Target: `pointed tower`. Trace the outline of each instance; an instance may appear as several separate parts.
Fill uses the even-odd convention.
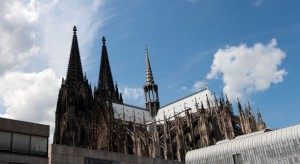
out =
[[[145,100],[146,109],[150,112],[151,116],[154,117],[157,113],[157,112],[160,107],[160,105],[158,93],[158,87],[155,83],[153,77],[153,76],[149,59],[148,53],[148,49],[146,46],[146,82],[144,86]]]
[[[71,50],[70,54],[68,67],[66,79],[66,84],[69,85],[72,83],[76,82],[76,83],[84,81],[83,80],[83,74],[81,62],[79,49],[78,44],[78,42],[76,32],[77,30],[75,25],[73,28],[73,37],[72,41]]]
[[[98,89],[101,95],[107,98],[115,99],[115,91],[112,74],[111,71],[109,60],[106,45],[106,40],[104,36],[103,35],[102,42],[102,49],[100,65],[99,76],[98,85]]]
[[[90,141],[89,135],[90,131],[89,113],[92,107],[91,105],[93,100],[91,88],[87,79],[83,74],[80,56],[77,37],[76,32],[77,30],[75,25],[73,31],[73,36],[70,54],[66,80],[63,79],[62,82],[58,97],[56,110],[55,127],[53,143],[56,144],[60,144],[72,146],[89,147]]]

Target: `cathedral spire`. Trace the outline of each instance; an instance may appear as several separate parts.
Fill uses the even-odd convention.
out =
[[[99,74],[98,87],[100,90],[106,90],[110,92],[110,94],[113,94],[114,92],[114,87],[112,75],[110,66],[109,61],[106,45],[106,40],[104,36],[103,35],[102,42],[102,49],[101,58],[100,69]]]
[[[152,72],[149,58],[148,54],[148,50],[147,46],[145,46],[146,56],[146,85],[153,85],[154,83],[154,81]]]
[[[150,64],[150,62],[148,54],[148,50],[147,45],[145,49],[146,53],[146,82],[144,86],[145,100],[146,109],[150,112],[151,116],[154,117],[157,113],[157,112],[160,107],[159,97],[158,94],[158,86],[154,83],[153,76]]]
[[[76,32],[77,30],[75,25],[73,28],[73,37],[72,41],[71,50],[70,54],[68,67],[66,80],[66,84],[67,84],[78,81],[83,81],[83,75],[82,66],[81,62],[79,49],[77,37]]]

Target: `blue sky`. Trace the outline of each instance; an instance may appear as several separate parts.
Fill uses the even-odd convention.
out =
[[[143,106],[144,100],[142,89],[145,82],[145,44],[149,49],[149,54],[155,82],[158,83],[161,106],[203,88],[206,80],[209,84],[209,89],[220,97],[221,92],[226,92],[234,104],[238,95],[245,104],[249,100],[253,109],[259,109],[268,127],[277,128],[298,124],[300,119],[299,72],[300,36],[299,1],[267,0],[226,1],[206,0],[191,0],[153,1],[137,0],[123,1],[119,0],[101,1],[41,1],[33,0],[23,1],[14,0],[0,2],[0,57],[0,116],[54,125],[54,115],[58,92],[61,82],[61,78],[65,76],[72,38],[72,28],[76,24],[83,68],[92,84],[97,83],[100,59],[102,35],[106,37],[108,50],[113,77],[123,94],[126,103],[138,106]]]

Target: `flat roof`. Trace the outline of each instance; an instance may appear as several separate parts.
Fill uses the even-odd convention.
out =
[[[41,124],[29,122],[16,120],[0,117],[0,130],[3,131],[15,132],[19,133],[35,135],[40,136],[49,137],[49,134],[50,126],[48,125]]]

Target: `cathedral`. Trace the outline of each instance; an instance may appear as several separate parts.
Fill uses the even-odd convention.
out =
[[[98,84],[92,89],[87,77],[83,73],[77,36],[77,30],[74,25],[73,31],[73,35],[66,78],[62,80],[61,87],[59,91],[55,116],[55,128],[53,140],[53,144],[57,144],[109,151],[148,157],[182,161],[185,161],[185,155],[188,151],[216,144],[222,140],[229,140],[241,135],[265,129],[266,126],[258,110],[256,119],[249,103],[243,107],[238,99],[238,114],[234,114],[232,105],[226,96],[221,95],[219,98],[208,89],[208,85],[202,90],[182,98],[164,106],[160,106],[158,87],[154,80],[149,58],[148,50],[146,48],[146,80],[143,87],[145,95],[145,109],[124,103],[122,96],[113,80],[106,43],[105,37],[102,38],[102,48],[99,73]]]

